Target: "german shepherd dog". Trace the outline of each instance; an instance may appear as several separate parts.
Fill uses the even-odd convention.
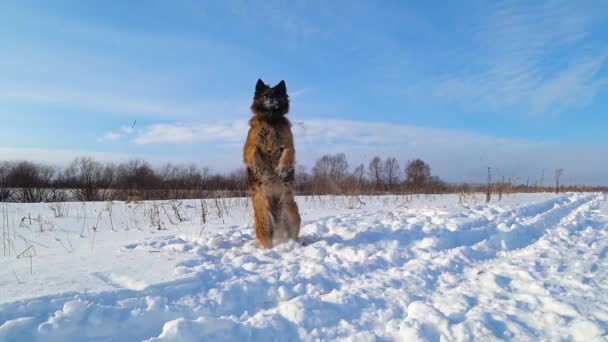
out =
[[[294,199],[294,172],[295,152],[290,122],[285,116],[289,110],[289,101],[285,82],[282,81],[272,88],[259,79],[256,84],[254,97],[251,109],[255,116],[249,121],[250,127],[244,149],[244,161],[247,168],[249,188],[253,201],[256,238],[263,248],[271,248],[276,244],[289,239],[298,240],[301,221],[297,205]]]

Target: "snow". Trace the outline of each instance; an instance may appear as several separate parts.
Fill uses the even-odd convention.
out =
[[[605,194],[517,194],[486,204],[472,197],[462,206],[457,195],[405,197],[401,196],[363,197],[298,197],[303,220],[302,240],[306,246],[291,242],[264,251],[254,243],[250,204],[247,199],[129,203],[1,204],[4,252],[0,258],[0,341],[65,341],[69,340],[156,341],[246,340],[397,340],[401,341],[480,340],[553,340],[602,341],[608,339],[608,202]]]

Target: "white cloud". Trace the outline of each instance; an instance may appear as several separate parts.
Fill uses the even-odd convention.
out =
[[[127,134],[132,134],[134,131],[134,127],[136,123],[135,121],[132,126],[123,126],[121,129],[122,133]]]
[[[181,123],[171,124],[156,124],[145,127],[138,132],[138,136],[134,140],[135,143],[142,145],[170,143],[220,142],[221,143],[231,143],[244,141],[248,128],[246,121],[239,120],[235,121],[220,122],[209,124],[185,124]]]
[[[116,132],[112,131],[104,133],[104,134],[99,140],[100,142],[107,141],[117,141],[122,139],[122,138],[131,134],[135,131],[133,127],[125,126],[123,126],[120,130]]]
[[[545,181],[550,180],[549,171],[562,166],[567,170],[565,181],[580,183],[607,184],[608,178],[603,171],[608,168],[608,160],[602,157],[608,154],[608,147],[602,146],[533,141],[522,139],[499,137],[461,130],[430,128],[388,123],[341,120],[319,120],[294,120],[293,126],[298,162],[310,166],[323,154],[342,152],[346,153],[352,166],[361,162],[366,163],[374,156],[396,156],[403,165],[409,159],[420,157],[430,162],[436,174],[449,181],[483,181],[488,166],[499,169],[501,174],[508,178],[516,177],[524,183],[529,176],[531,182],[539,178],[542,170],[546,169]],[[240,149],[245,140],[248,128],[246,121],[239,120],[205,124],[163,124],[147,126],[140,130],[134,138],[135,143],[147,145],[160,144],[213,144],[223,146],[234,153],[233,158],[221,159],[224,165],[215,167],[233,168],[241,165]]]
[[[121,140],[119,139],[123,136],[119,133],[113,132],[107,132],[102,136],[101,141],[114,141]]]

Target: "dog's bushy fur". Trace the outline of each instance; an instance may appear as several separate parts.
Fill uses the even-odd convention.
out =
[[[256,238],[264,248],[271,248],[274,244],[287,239],[298,240],[301,221],[297,205],[294,199],[294,172],[295,152],[290,122],[285,116],[289,110],[289,100],[284,80],[272,88],[265,84],[262,80],[257,80],[253,102],[251,108],[254,116],[250,121],[250,128],[244,150],[244,161],[247,167],[250,192],[253,200]]]

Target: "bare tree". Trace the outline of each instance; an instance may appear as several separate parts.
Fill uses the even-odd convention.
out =
[[[331,161],[331,175],[338,183],[342,182],[347,174],[349,165],[344,153],[339,153],[332,156]]]
[[[383,169],[385,170],[385,174],[389,190],[392,190],[394,184],[396,184],[399,178],[400,166],[396,158],[392,157],[387,157],[384,162]]]
[[[382,163],[380,157],[376,156],[369,162],[368,169],[370,176],[375,180],[376,190],[380,189],[383,176],[384,172]]]
[[[488,172],[488,176],[486,194],[486,203],[489,203],[491,199],[491,167],[489,167],[487,168]]]
[[[345,154],[340,153],[333,155],[325,155],[318,159],[317,160],[312,170],[313,176],[316,186],[319,190],[323,188],[332,192],[340,192],[341,185],[347,175],[348,165]]]
[[[555,193],[558,194],[559,194],[560,186],[560,179],[564,172],[564,169],[560,168],[556,169],[554,174],[555,184]]]
[[[361,163],[355,168],[353,172],[353,176],[359,185],[363,184],[364,180],[365,172],[365,167],[363,163]]]
[[[545,169],[543,168],[542,170],[539,185],[540,183],[539,192],[544,192],[544,183]]]
[[[79,157],[72,161],[64,173],[65,180],[70,184],[70,190],[75,198],[80,201],[96,201],[109,199],[109,192],[114,180],[115,174],[113,165],[104,165],[100,162],[88,157]]]
[[[301,164],[296,164],[295,171],[295,183],[296,191],[300,193],[306,193],[306,192],[311,189],[307,189],[307,185],[309,184],[311,178],[305,166]]]
[[[230,181],[234,186],[238,196],[246,196],[248,189],[248,176],[246,168],[242,167],[230,173],[228,177]]]
[[[503,174],[502,179],[503,180],[499,182],[498,187],[498,200],[501,201],[503,197],[503,195],[505,191],[506,182],[505,181],[505,177]]]
[[[12,171],[13,164],[5,161],[0,163],[0,202],[10,201],[13,195],[13,188],[10,187],[7,182],[7,178]]]
[[[199,169],[194,165],[176,165],[169,163],[161,167],[157,172],[157,174],[161,181],[162,187],[166,192],[168,197],[175,199],[199,197],[204,180],[208,173],[208,169]]]
[[[17,201],[27,203],[43,202],[51,200],[55,200],[58,194],[56,190],[57,170],[54,166],[39,164],[27,161],[21,161],[15,163],[6,177],[6,182],[17,188],[16,197]]]
[[[120,164],[117,169],[117,187],[124,191],[123,197],[136,196],[136,197],[149,198],[153,195],[144,196],[144,190],[150,190],[159,189],[159,184],[161,183],[161,179],[147,161],[140,159],[134,159]]]
[[[415,159],[408,162],[405,171],[407,184],[415,190],[422,190],[427,184],[431,179],[431,168],[427,163],[420,159]]]

